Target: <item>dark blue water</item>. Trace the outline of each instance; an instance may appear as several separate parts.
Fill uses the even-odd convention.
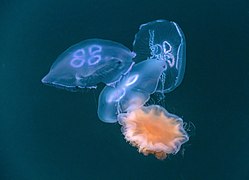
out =
[[[0,8],[0,155],[0,180],[48,180],[117,179],[121,180],[134,179],[200,180],[219,179],[229,180],[238,179],[249,179],[249,158],[248,147],[249,135],[248,131],[249,123],[249,73],[248,68],[249,44],[249,3],[245,1],[187,1],[183,0],[167,1],[162,0],[144,1],[118,0],[120,1],[73,0],[69,1],[29,0],[24,1],[2,0]],[[124,140],[118,124],[106,124],[98,120],[96,112],[98,95],[101,89],[80,93],[72,93],[43,85],[40,80],[48,71],[50,66],[57,56],[68,47],[84,39],[95,38],[108,39],[119,42],[132,49],[132,42],[140,24],[151,21],[156,19],[167,19],[177,22],[185,33],[187,45],[187,60],[185,76],[181,85],[174,91],[166,95],[166,108],[171,112],[194,124],[196,128],[190,140],[176,156],[172,156],[164,161],[159,161],[151,156],[146,157],[140,154]]]

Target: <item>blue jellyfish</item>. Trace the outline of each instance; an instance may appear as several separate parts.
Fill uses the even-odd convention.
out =
[[[186,47],[185,38],[183,33],[179,26],[174,22],[166,20],[157,20],[141,25],[138,32],[135,36],[135,39],[133,43],[133,49],[137,56],[133,58],[135,62],[139,62],[148,59],[155,59],[164,61],[167,63],[167,67],[160,77],[160,81],[157,88],[157,92],[166,93],[173,91],[181,82],[183,78],[185,69],[186,59]]]
[[[129,71],[134,63],[133,63],[132,59],[135,55],[127,48],[123,45],[119,43],[107,40],[99,39],[90,39],[81,42],[72,46],[62,53],[53,64],[49,72],[42,80],[43,83],[46,84],[72,91],[76,91],[85,88],[95,88],[98,83],[102,82],[108,85],[116,83],[124,75]]]
[[[107,86],[103,89],[99,97],[98,108],[98,115],[101,121],[112,123],[117,122],[117,118],[118,114],[131,111],[140,107],[144,105],[149,99],[151,94],[153,94],[156,90],[160,76],[166,67],[166,61],[160,61],[151,59],[149,60],[143,61],[135,65],[129,73],[121,79],[121,80],[115,87]]]

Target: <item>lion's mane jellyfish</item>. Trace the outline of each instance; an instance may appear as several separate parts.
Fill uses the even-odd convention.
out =
[[[179,117],[168,112],[162,107],[156,104],[146,105],[153,94],[160,94],[160,99],[165,98],[165,93],[168,93],[175,89],[182,81],[184,74],[186,58],[185,57],[185,40],[183,32],[177,24],[173,22],[165,20],[157,20],[141,25],[133,43],[133,52],[121,44],[109,40],[95,39],[86,40],[72,46],[60,55],[51,67],[50,72],[41,81],[46,84],[72,91],[78,91],[84,88],[96,88],[98,83],[103,82],[106,86],[99,95],[98,108],[98,115],[101,121],[108,123],[114,123],[118,122],[121,126],[121,130],[126,140],[132,145],[138,148],[139,152],[143,153],[144,155],[153,154],[159,159],[164,159],[170,154],[176,154],[179,150],[182,144],[186,142],[189,138],[183,126],[183,120]]]
[[[122,132],[126,140],[132,145],[138,148],[139,152],[143,153],[144,155],[153,154],[159,159],[165,159],[168,154],[175,154],[179,151],[181,144],[185,142],[189,139],[187,134],[183,127],[183,120],[175,115],[169,113],[163,108],[157,105],[150,105],[152,106],[143,107],[134,110],[130,112],[118,115],[119,122],[122,126]]]

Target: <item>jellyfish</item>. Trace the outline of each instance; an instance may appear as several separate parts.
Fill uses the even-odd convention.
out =
[[[119,83],[115,87],[107,86],[103,89],[99,97],[98,110],[98,115],[100,119],[104,122],[113,123],[117,122],[117,117],[119,113],[123,112],[127,112],[140,107],[144,105],[149,99],[151,94],[153,94],[156,90],[159,79],[166,66],[166,62],[150,59],[152,60],[143,61],[135,65],[129,73],[121,79]]]
[[[179,150],[182,144],[186,142],[189,138],[186,132],[183,127],[183,123],[182,119],[173,114],[168,113],[164,108],[157,105],[151,105],[146,107],[144,106],[140,108],[134,110],[127,113],[122,113],[118,115],[118,120],[122,127],[122,132],[126,140],[133,146],[137,147],[139,151],[145,155],[152,154],[157,158],[161,160],[165,159],[169,154],[176,154]]]
[[[135,36],[133,44],[133,50],[136,54],[136,57],[134,57],[134,62],[139,62],[148,59],[155,59],[164,61],[167,63],[167,67],[160,77],[160,81],[157,88],[157,91],[163,93],[168,93],[174,90],[181,82],[183,78],[185,70],[186,58],[186,46],[185,37],[180,27],[174,22],[166,20],[157,20],[155,21],[149,22],[141,25],[138,32]]]
[[[119,43],[112,41],[100,39],[88,39],[90,40],[85,40],[72,46],[62,53],[53,64],[49,72],[41,81],[45,84],[72,91],[79,91],[83,88],[96,88],[98,83],[102,82],[108,85],[114,84],[116,82],[120,79],[122,75],[126,74],[131,68],[134,63],[133,63],[132,59],[135,55],[130,50],[123,45]]]
[[[93,39],[85,40],[71,47],[60,55],[53,64],[48,74],[42,80],[43,83],[59,88],[63,88],[72,91],[77,91],[86,88],[96,88],[98,83],[102,82],[106,84],[99,96],[97,113],[100,120],[106,123],[119,123],[125,140],[138,149],[139,152],[145,155],[153,154],[157,158],[161,160],[166,158],[170,154],[176,154],[180,149],[182,144],[188,141],[189,137],[184,128],[182,119],[176,115],[170,113],[163,107],[156,104],[157,103],[148,105],[151,96],[157,93],[161,94],[160,98],[165,98],[164,94],[173,91],[181,82],[184,75],[186,59],[185,54],[185,40],[183,32],[175,22],[164,20],[157,20],[141,25],[133,43],[133,52],[121,44],[111,41],[99,39]]]

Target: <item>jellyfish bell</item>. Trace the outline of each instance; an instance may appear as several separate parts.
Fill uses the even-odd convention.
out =
[[[72,46],[62,53],[53,64],[50,69],[49,73],[41,80],[45,84],[72,91],[83,88],[96,88],[97,84],[101,82],[110,85],[115,83],[119,81],[122,75],[126,74],[131,68],[134,63],[132,59],[136,55],[123,45],[119,43],[107,40],[99,39],[89,39],[78,43]]]
[[[131,71],[118,82],[115,87],[107,86],[103,89],[99,96],[98,111],[98,116],[102,122],[114,123],[117,122],[117,115],[123,112],[127,112],[134,109],[139,108],[145,104],[149,99],[151,94],[153,94],[156,90],[157,86],[160,76],[166,67],[165,66],[165,62],[152,59],[151,60],[147,60],[139,63],[134,66]]]
[[[145,155],[152,154],[157,158],[162,160],[166,158],[170,154],[175,154],[179,151],[182,144],[188,141],[189,138],[188,135],[184,129],[182,119],[166,111],[163,107],[156,105],[152,105],[146,107],[144,106],[138,109],[136,109],[127,113],[123,113],[118,115],[118,121],[122,126],[121,130],[123,134],[125,139],[133,146],[137,147],[139,152]]]
[[[136,54],[136,57],[134,57],[134,62],[139,62],[148,59],[155,59],[165,61],[167,64],[167,69],[163,72],[158,85],[157,90],[158,92],[167,93],[172,91],[180,85],[184,76],[186,60],[186,46],[185,37],[183,32],[177,23],[171,21],[165,20],[154,20],[156,21],[149,22],[141,25],[135,37],[133,44],[133,50]]]

